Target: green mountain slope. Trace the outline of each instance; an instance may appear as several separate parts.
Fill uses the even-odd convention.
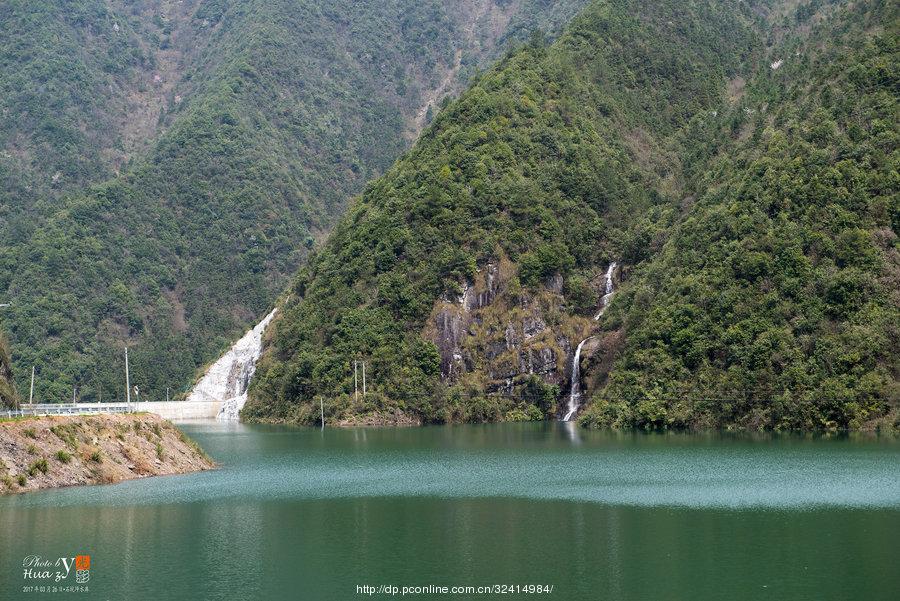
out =
[[[749,428],[859,428],[897,419],[900,391],[900,257],[896,232],[900,226],[898,97],[900,21],[896,3],[854,2],[800,24],[805,28],[774,46],[759,74],[749,81],[743,105],[726,117],[726,142],[696,179],[697,197],[657,256],[635,270],[604,324],[606,351],[617,356],[611,370],[597,362],[596,394],[585,421],[596,425],[615,424],[648,427],[736,425]],[[800,21],[814,12],[805,4],[795,18]]]
[[[67,398],[74,383],[86,401],[121,389],[121,347],[131,346],[134,378],[149,397],[161,398],[168,386],[180,391],[191,382],[197,368],[210,360],[268,308],[310,248],[367,180],[382,172],[407,145],[432,106],[530,22],[552,27],[577,8],[577,0],[550,7],[538,0],[512,3],[486,0],[451,3],[428,1],[215,0],[69,3],[47,0],[37,4],[17,3],[7,27],[22,29],[21,42],[11,49],[2,85],[27,90],[1,115],[5,133],[25,149],[20,155],[39,156],[52,145],[49,162],[4,171],[11,200],[2,202],[8,242],[0,248],[0,290],[16,301],[7,323],[23,373],[38,365],[38,399]],[[58,182],[99,182],[85,189],[28,183],[50,179],[63,165],[78,172]],[[17,122],[12,111],[23,104],[33,107],[34,120]],[[64,145],[44,138],[46,121],[65,134]]]
[[[795,429],[897,427],[900,302],[898,280],[897,5],[874,1],[824,3],[593,2],[553,46],[524,48],[479,80],[461,99],[442,112],[414,149],[366,191],[298,278],[274,326],[243,416],[257,420],[317,421],[319,402],[332,422],[433,421],[531,419],[559,416],[569,391],[575,347],[584,340],[581,368],[588,392],[582,424],[597,426],[791,428]],[[618,293],[600,322],[591,318],[598,310],[607,265],[615,259]],[[365,398],[354,394],[354,360],[367,363],[369,391]]]
[[[0,225],[11,229],[0,229],[14,238],[23,236],[32,206],[43,197],[55,197],[64,191],[110,176],[116,162],[122,159],[122,139],[118,134],[119,124],[125,117],[127,95],[137,79],[152,68],[153,56],[144,51],[144,41],[126,17],[101,0],[87,0],[65,3],[55,0],[9,1],[0,12],[0,29],[4,34],[4,42],[0,48],[0,206]]]
[[[13,376],[11,362],[11,355],[8,343],[0,331],[0,407],[15,407],[18,401],[18,397]]]
[[[411,152],[367,188],[299,276],[270,335],[271,342],[260,364],[244,417],[314,422],[320,398],[329,419],[350,421],[402,414],[412,421],[520,419],[554,415],[559,388],[567,379],[574,347],[591,331],[602,271],[627,248],[640,255],[644,229],[673,219],[684,184],[683,156],[689,155],[690,121],[701,112],[724,104],[726,83],[755,51],[754,8],[746,2],[634,2],[619,0],[592,3],[551,47],[536,42],[511,56],[480,78],[460,99],[441,112]],[[353,396],[353,360],[367,361],[370,388],[364,400]]]

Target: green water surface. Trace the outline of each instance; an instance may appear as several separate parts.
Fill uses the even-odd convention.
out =
[[[318,430],[204,422],[182,425],[222,466],[213,472],[132,481],[110,486],[81,487],[0,498],[0,599],[361,599],[357,585],[422,586],[553,585],[550,594],[406,596],[433,599],[645,599],[649,600],[762,599],[900,599],[900,443],[885,438],[613,433],[580,431],[567,424],[515,424],[397,429]],[[24,592],[23,559],[31,554],[49,558],[91,554],[89,592]]]

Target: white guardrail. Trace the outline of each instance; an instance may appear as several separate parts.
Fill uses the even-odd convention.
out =
[[[57,404],[51,403],[46,404],[20,405],[20,409],[0,411],[0,416],[11,417],[59,415],[75,415],[109,413],[126,413],[130,411],[127,403],[61,403]]]
[[[222,401],[135,401],[129,404],[125,402],[109,403],[67,403],[23,404],[16,410],[0,410],[0,418],[4,417],[8,418],[28,416],[81,415],[139,412],[147,412],[156,414],[166,419],[175,420],[205,419],[216,418],[222,407]]]

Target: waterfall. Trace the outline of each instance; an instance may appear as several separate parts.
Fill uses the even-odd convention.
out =
[[[605,275],[605,287],[604,294],[601,299],[601,305],[599,311],[595,317],[595,321],[599,320],[603,314],[614,292],[613,277],[614,270],[617,266],[617,262],[613,261],[608,268]]]
[[[588,337],[580,342],[574,355],[571,373],[570,392],[567,412],[563,418],[563,421],[571,421],[574,417],[580,407],[581,397],[582,393],[581,389],[580,372],[580,357],[583,345],[592,337]],[[601,299],[601,305],[598,313],[595,317],[595,321],[601,318],[614,293],[613,274],[617,264],[614,260],[609,266],[605,275],[605,283],[604,294]]]
[[[234,421],[239,420],[239,412],[243,407],[247,399],[247,388],[256,368],[256,363],[262,351],[262,334],[278,309],[274,309],[266,317],[250,330],[211,366],[195,386],[188,397],[187,401],[221,401],[223,404],[217,416],[219,420]]]
[[[581,396],[580,371],[580,356],[582,348],[589,338],[581,341],[576,350],[574,357],[571,376],[571,383],[569,400],[568,405],[568,411],[562,421],[569,421],[572,419],[579,408]]]

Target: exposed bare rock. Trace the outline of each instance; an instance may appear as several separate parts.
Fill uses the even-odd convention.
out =
[[[561,274],[555,274],[554,276],[550,277],[546,283],[546,287],[551,291],[560,295],[562,292],[564,282],[563,278]]]
[[[582,351],[585,369],[584,373],[591,375],[585,379],[585,388],[589,396],[593,391],[601,389],[606,383],[609,374],[616,358],[623,347],[625,341],[624,330],[620,329],[610,332],[606,332],[592,338],[587,343]]]
[[[532,375],[537,375],[550,384],[559,384],[563,389],[567,381],[574,347],[591,329],[591,319],[568,315],[563,307],[563,278],[559,275],[548,278],[545,285],[536,290],[510,292],[509,285],[516,268],[506,258],[483,265],[473,280],[462,285],[460,294],[455,298],[444,297],[436,304],[424,334],[436,344],[440,353],[442,377],[446,383],[473,382],[485,390],[511,392],[516,385]]]

